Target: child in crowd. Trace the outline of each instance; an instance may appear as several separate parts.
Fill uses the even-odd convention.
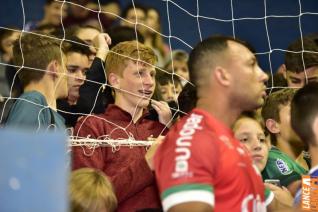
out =
[[[262,108],[262,115],[265,122],[266,129],[270,134],[270,138],[272,146],[269,153],[272,163],[262,173],[264,179],[280,179],[282,185],[288,188],[291,192],[294,195],[301,183],[301,175],[307,172],[308,167],[303,167],[299,164],[295,162],[296,158],[302,157],[302,151],[304,150],[304,146],[299,137],[296,135],[291,126],[290,119],[290,103],[295,93],[295,90],[291,88],[285,88],[278,91],[271,93],[267,98]],[[308,165],[304,161],[302,164]]]
[[[159,90],[163,101],[170,102],[172,101],[177,102],[178,97],[180,93],[182,90],[182,85],[180,79],[180,78],[173,74],[167,73],[160,70],[157,70],[156,73],[156,79],[158,83],[159,88],[157,89]]]
[[[107,177],[102,171],[96,170],[89,168],[84,168],[73,171],[71,174],[69,184],[70,210],[72,212],[112,212],[116,210],[117,204],[117,200],[111,183]]]
[[[172,53],[172,57],[165,66],[165,69],[172,73],[174,73],[178,76],[179,76],[183,87],[189,80],[189,73],[188,64],[187,64],[189,56],[188,53],[182,50],[174,50]]]
[[[245,112],[241,114],[241,115],[233,125],[233,130],[236,138],[246,147],[250,154],[255,165],[256,165],[260,172],[264,170],[266,166],[271,166],[272,162],[270,157],[269,159],[269,150],[271,146],[270,141],[266,137],[264,131],[264,124],[261,118],[256,115],[256,113],[250,112]],[[270,185],[266,184],[267,188],[268,189],[272,190],[275,196],[276,202],[273,206],[274,211],[281,210],[291,210],[293,203],[293,197],[285,187],[279,188],[280,184],[276,185]],[[283,175],[280,176],[284,177]]]

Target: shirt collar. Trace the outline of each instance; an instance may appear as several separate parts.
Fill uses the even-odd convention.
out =
[[[196,108],[191,112],[198,114],[200,114],[206,117],[207,121],[206,123],[213,128],[217,128],[217,130],[218,134],[222,134],[229,137],[233,137],[234,135],[232,130],[227,126],[219,120],[217,119],[212,115],[206,111],[202,109]]]
[[[124,110],[118,106],[114,104],[109,104],[105,112],[105,114],[110,114],[114,116],[115,115],[117,119],[117,120],[126,121],[131,121],[132,119],[132,117],[130,113]],[[147,109],[145,109],[144,108],[143,113],[139,120],[143,118],[149,114],[147,113],[149,113]]]

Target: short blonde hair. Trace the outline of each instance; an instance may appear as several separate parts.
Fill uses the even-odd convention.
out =
[[[127,65],[126,61],[133,61],[137,62],[139,57],[139,61],[145,63],[149,65],[155,65],[157,61],[157,57],[152,49],[149,47],[136,41],[126,41],[120,43],[113,47],[109,53],[107,54],[106,61],[106,74],[108,77],[110,73],[114,73],[119,75],[122,76],[123,71]]]
[[[72,212],[96,212],[105,211],[110,212],[114,211],[117,207],[117,200],[112,187],[111,183],[103,172],[90,168],[82,168],[72,172],[70,178],[69,192]]]

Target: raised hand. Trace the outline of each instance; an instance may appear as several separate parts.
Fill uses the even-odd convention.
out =
[[[106,33],[99,33],[93,40],[93,45],[95,48],[96,53],[96,57],[98,57],[104,61],[109,50],[109,45],[111,44],[111,40],[110,36]]]
[[[172,122],[172,114],[170,109],[168,103],[161,101],[151,100],[151,106],[155,109],[158,114],[159,120],[159,122],[167,126],[167,127],[171,127],[170,126]]]

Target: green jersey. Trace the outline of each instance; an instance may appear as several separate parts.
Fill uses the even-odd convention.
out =
[[[308,170],[306,170],[298,164],[291,158],[286,154],[281,151],[277,148],[273,146],[272,147],[269,152],[268,159],[268,160],[264,169],[262,173],[263,180],[270,179],[276,179],[280,180],[280,184],[285,187],[286,187],[291,183],[297,180],[301,180],[301,175],[306,174]]]

